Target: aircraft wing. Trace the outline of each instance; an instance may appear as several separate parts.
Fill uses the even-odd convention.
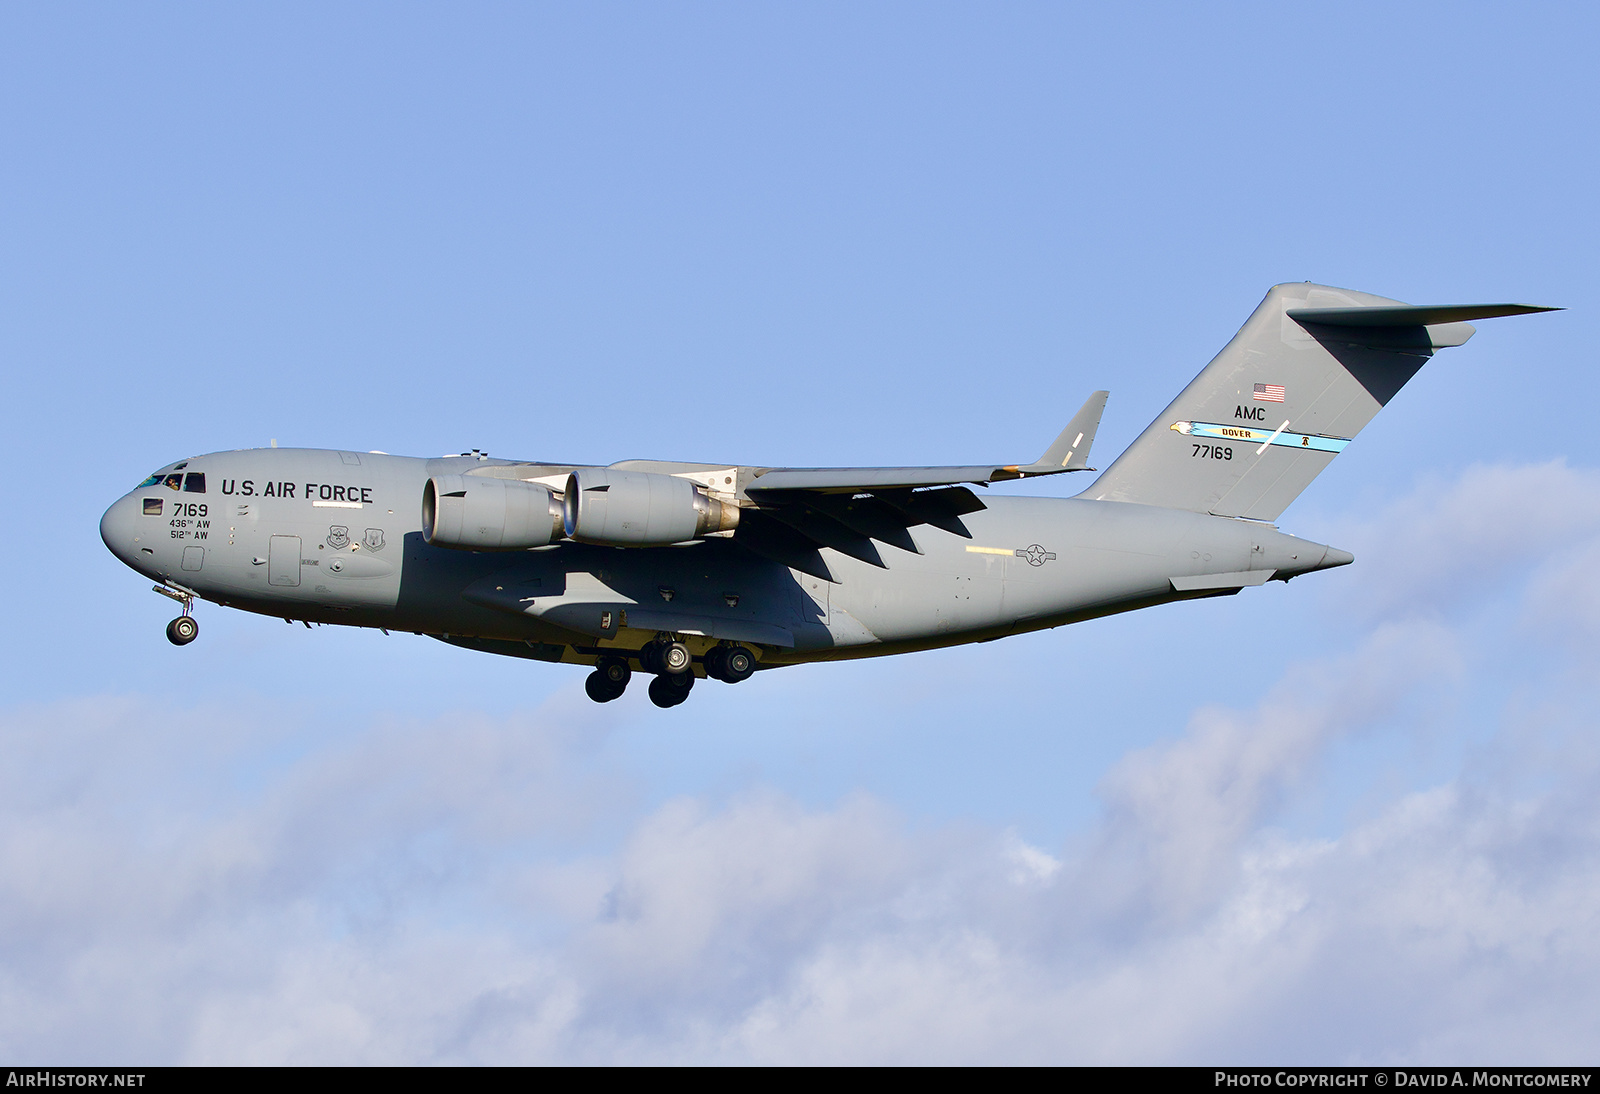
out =
[[[1041,458],[1027,464],[932,467],[782,468],[759,471],[744,491],[757,508],[742,510],[735,541],[757,553],[814,576],[833,580],[819,549],[827,547],[879,567],[885,567],[879,544],[920,554],[909,528],[927,524],[966,538],[972,537],[960,517],[986,507],[965,484],[986,484],[1089,469],[1086,460],[1109,393],[1095,391]]]

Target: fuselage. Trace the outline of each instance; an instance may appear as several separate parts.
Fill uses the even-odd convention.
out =
[[[491,652],[589,665],[608,654],[625,656],[658,636],[672,635],[699,655],[717,643],[738,642],[754,651],[762,666],[893,653],[979,641],[1181,599],[1215,595],[1351,561],[1349,554],[1280,533],[1268,524],[1128,503],[1074,498],[986,497],[985,508],[962,518],[970,538],[927,524],[909,530],[919,553],[885,546],[880,567],[836,551],[824,550],[832,582],[747,551],[735,538],[714,536],[669,547],[625,548],[562,541],[530,551],[443,550],[424,541],[419,503],[429,477],[477,472],[502,463],[475,456],[429,459],[333,450],[259,449],[201,455],[163,469],[110,507],[101,523],[102,538],[117,557],[146,577],[218,604],[287,619],[417,632]]]

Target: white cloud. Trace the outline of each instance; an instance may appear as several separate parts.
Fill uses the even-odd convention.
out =
[[[1358,554],[1357,590],[1345,600],[1371,619],[1424,612],[1446,612],[1496,591],[1515,590],[1537,569],[1563,565],[1575,551],[1594,543],[1600,531],[1600,471],[1568,467],[1562,460],[1533,466],[1474,465],[1452,482],[1425,481],[1411,495],[1393,502],[1368,521],[1350,526],[1349,546]]]
[[[1591,473],[1549,467],[1484,469],[1392,511],[1394,543],[1434,546],[1432,562],[1400,577],[1364,558],[1374,603],[1409,580],[1425,585],[1421,614],[1402,598],[1345,654],[1297,665],[1250,709],[1203,708],[1171,741],[1127,755],[1101,780],[1102,820],[1064,849],[1031,847],[1016,832],[912,825],[863,793],[817,809],[758,788],[721,805],[681,797],[649,809],[603,751],[605,711],[564,698],[526,717],[376,725],[285,743],[282,711],[195,710],[143,701],[95,700],[8,712],[0,726],[8,762],[0,771],[0,1050],[16,1058],[62,1062],[762,1061],[1407,1062],[1571,1061],[1588,1056],[1600,998],[1600,757],[1591,732],[1597,685],[1548,643],[1527,656],[1503,644],[1504,616],[1472,605],[1508,598],[1524,628],[1583,627],[1599,534]],[[1464,706],[1497,705],[1497,736],[1449,779],[1394,789],[1377,768],[1361,811],[1323,835],[1293,835],[1279,826],[1286,804],[1314,790],[1336,749],[1415,730],[1447,697]],[[1538,703],[1505,702],[1520,687]]]

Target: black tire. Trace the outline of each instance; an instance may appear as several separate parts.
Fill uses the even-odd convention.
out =
[[[652,680],[648,690],[649,697],[654,704],[662,708],[669,708],[681,704],[687,698],[695,678],[689,673],[658,675]]]
[[[620,693],[625,689],[631,678],[632,671],[626,660],[615,657],[601,657],[596,664],[596,672],[601,676]]]
[[[651,641],[643,646],[639,652],[639,657],[641,668],[645,673],[658,674],[662,671],[659,660],[660,649],[662,644],[656,641]]]
[[[665,674],[685,674],[691,671],[693,658],[687,646],[679,641],[662,644],[657,657],[661,672]]]
[[[727,647],[717,646],[708,650],[702,659],[706,676],[713,679],[726,682],[725,670]]]
[[[166,627],[166,636],[171,643],[177,646],[184,646],[195,640],[198,634],[198,625],[196,620],[189,616],[182,616],[171,621]]]
[[[747,679],[755,672],[756,664],[754,656],[747,648],[740,646],[724,647],[721,659],[722,679],[729,683],[738,683]]]
[[[589,674],[585,681],[585,691],[589,698],[598,703],[604,703],[612,701],[620,697],[623,693],[623,688],[614,684],[598,670]]]

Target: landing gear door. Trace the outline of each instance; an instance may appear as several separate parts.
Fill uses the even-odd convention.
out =
[[[301,539],[297,536],[275,536],[270,539],[268,559],[268,583],[272,586],[298,586],[300,582],[300,565]]]

